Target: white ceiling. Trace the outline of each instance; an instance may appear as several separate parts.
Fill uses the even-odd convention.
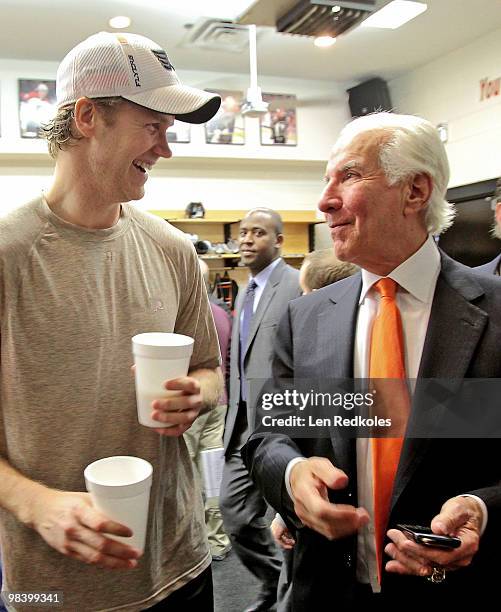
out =
[[[465,45],[496,29],[501,28],[501,0],[427,0],[428,10],[398,30],[377,30],[357,28],[339,37],[337,43],[329,49],[319,49],[313,46],[312,39],[279,34],[270,26],[258,28],[258,68],[260,74],[344,82],[358,82],[376,75],[389,80]],[[210,17],[211,0],[185,0],[186,7],[193,9],[191,17],[172,12],[169,0],[0,0],[0,58],[30,59],[59,61],[69,49],[92,33],[108,29],[107,22],[111,16],[126,14],[134,21],[128,30],[148,37],[163,45],[177,69],[204,70],[215,72],[246,73],[248,69],[248,52],[235,53],[182,47],[181,42],[187,34],[186,24],[192,24],[200,17]],[[284,0],[259,0],[273,6]],[[377,7],[386,4],[389,0],[377,0]]]

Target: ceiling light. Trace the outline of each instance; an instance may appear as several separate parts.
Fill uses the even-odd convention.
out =
[[[341,11],[341,7],[338,5],[334,5],[331,9],[332,12],[335,13],[339,12]]]
[[[427,4],[421,2],[417,2],[406,0],[394,0],[370,16],[363,22],[360,27],[366,27],[392,29],[396,29],[417,16],[427,10]]]
[[[109,21],[109,26],[112,28],[117,29],[121,29],[129,27],[131,23],[131,19],[129,17],[125,16],[118,16],[111,18]]]
[[[315,38],[314,42],[315,46],[323,48],[326,48],[331,46],[336,42],[336,38],[335,37],[327,36],[320,36],[316,38]]]

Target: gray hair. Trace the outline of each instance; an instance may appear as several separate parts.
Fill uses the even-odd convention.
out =
[[[64,147],[73,145],[83,137],[74,132],[74,116],[75,102],[57,109],[56,115],[48,122],[42,125],[40,129],[41,135],[47,140],[49,155],[56,160],[59,151]],[[119,97],[104,97],[92,99],[98,108],[102,109],[109,123],[111,120],[111,112],[118,104],[123,102],[123,98]]]
[[[501,240],[501,227],[497,220],[495,216],[493,225],[491,231],[492,236]]]
[[[453,204],[446,201],[445,196],[449,180],[449,166],[446,152],[437,130],[430,122],[420,117],[383,112],[371,114],[355,119],[344,127],[334,147],[334,152],[349,145],[357,135],[371,131],[378,131],[387,137],[381,141],[379,152],[379,162],[391,186],[416,173],[424,173],[432,177],[433,189],[426,211],[425,220],[428,232],[434,235],[439,235],[452,225],[456,212]]]

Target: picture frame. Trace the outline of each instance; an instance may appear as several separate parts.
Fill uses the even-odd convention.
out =
[[[297,146],[297,124],[296,113],[297,99],[295,95],[289,94],[283,94],[263,93],[263,100],[269,103],[268,111],[264,116],[260,118],[260,139],[261,145],[268,146]]]
[[[18,79],[19,121],[20,132],[21,138],[42,138],[40,131],[41,126],[52,119],[56,112],[56,80],[34,79]]]
[[[222,100],[221,107],[213,118],[205,124],[206,143],[211,144],[218,144],[241,145],[245,144],[245,133],[244,118],[241,112],[241,107],[243,100],[243,93],[238,91],[226,90],[206,90],[220,95]]]

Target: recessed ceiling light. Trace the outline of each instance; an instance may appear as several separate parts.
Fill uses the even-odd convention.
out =
[[[314,42],[315,46],[323,48],[326,48],[331,46],[336,42],[336,38],[335,37],[327,36],[320,36],[316,38],[315,38]]]
[[[109,21],[109,26],[115,29],[121,29],[129,27],[131,23],[131,19],[129,17],[125,16],[118,16],[111,18]]]
[[[338,5],[334,5],[331,9],[332,12],[335,13],[339,12],[341,11],[341,7]]]
[[[420,2],[416,2],[408,0],[394,0],[378,11],[369,16],[365,21],[363,21],[360,27],[366,27],[390,29],[396,29],[417,16],[427,10],[427,4]]]

